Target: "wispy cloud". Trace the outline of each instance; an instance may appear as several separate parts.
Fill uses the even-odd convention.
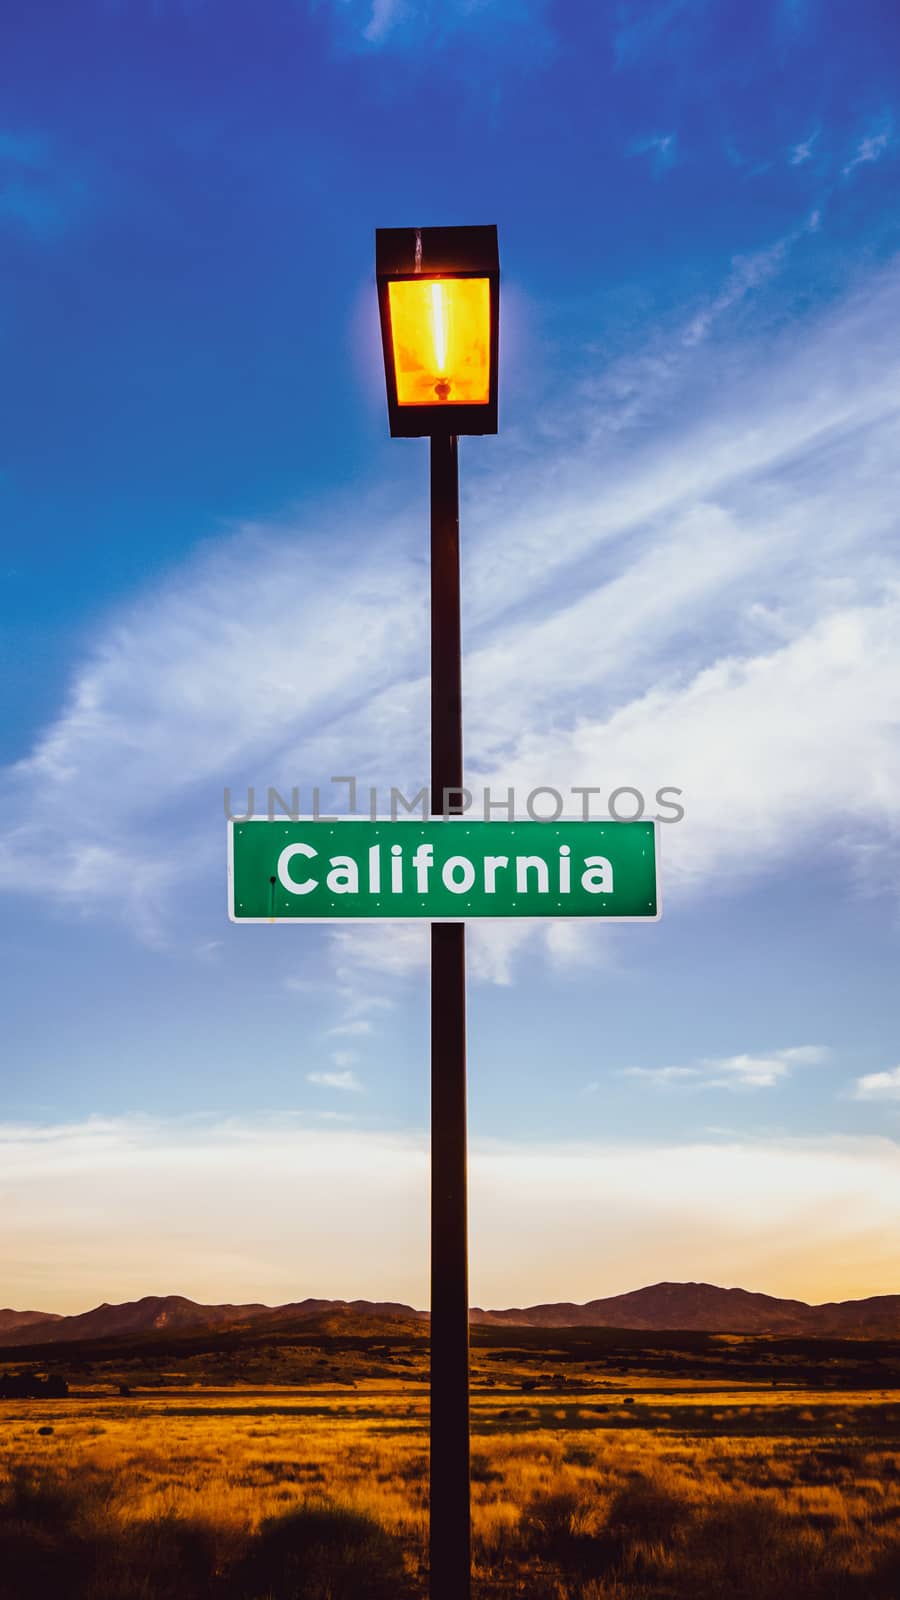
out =
[[[633,140],[627,147],[626,153],[630,156],[648,155],[653,158],[654,168],[658,171],[668,170],[677,160],[677,140],[674,132],[663,135],[650,136]]]
[[[314,1085],[349,1092],[361,1092],[363,1086],[353,1071],[348,1069],[336,1071],[320,1071],[307,1074],[307,1081]]]
[[[695,0],[626,0],[616,7],[616,25],[614,37],[614,59],[617,67],[629,67],[661,46],[673,28],[684,23],[703,9]]]
[[[787,1077],[795,1067],[822,1065],[829,1061],[831,1053],[827,1047],[819,1045],[804,1045],[784,1048],[759,1054],[743,1053],[727,1057],[706,1058],[691,1066],[668,1066],[660,1068],[646,1068],[634,1067],[622,1069],[622,1076],[634,1078],[664,1086],[677,1085],[694,1088],[754,1089],[771,1087]]]
[[[702,1070],[709,1074],[709,1084],[720,1087],[747,1087],[751,1088],[770,1087],[788,1076],[795,1067],[823,1065],[831,1058],[829,1048],[819,1045],[805,1045],[785,1048],[759,1055],[744,1053],[729,1057],[707,1059],[702,1064]]]
[[[855,1091],[855,1099],[872,1101],[885,1100],[900,1100],[900,1065],[894,1068],[865,1075],[856,1080]]]
[[[640,1079],[662,1085],[674,1084],[686,1082],[695,1085],[701,1074],[698,1068],[688,1067],[668,1066],[659,1068],[646,1068],[634,1067],[622,1069],[621,1075]],[[601,1088],[600,1082],[592,1082],[588,1087],[594,1093]]]
[[[422,1307],[427,1297],[427,1138],[331,1123],[319,1127],[282,1113],[253,1121],[120,1119],[0,1127],[0,1197],[7,1220],[1,1259],[5,1295],[13,1305],[69,1311],[149,1293],[181,1292],[203,1301],[242,1300],[284,1301],[310,1295],[401,1299]],[[717,1137],[714,1142],[650,1143],[475,1141],[471,1150],[472,1302],[492,1306],[560,1299],[584,1300],[666,1278],[715,1281],[815,1300],[896,1291],[896,1239],[900,1216],[900,1147],[885,1138],[738,1141]]]
[[[893,118],[885,120],[884,124],[879,130],[868,135],[860,141],[853,156],[845,165],[843,169],[844,175],[848,175],[861,165],[877,162],[893,145]]]
[[[389,977],[404,977],[416,971],[426,969],[429,957],[428,928],[426,924],[392,924],[386,935],[385,928],[372,924],[356,924],[334,929],[333,944],[338,978],[352,982],[360,970]]]
[[[301,976],[294,974],[288,974],[283,981],[284,988],[290,993],[307,994],[318,993],[320,988],[319,980],[306,976]]]
[[[819,136],[819,130],[816,130],[805,140],[798,143],[791,148],[789,154],[789,163],[793,166],[800,166],[812,159],[813,149]]]
[[[481,44],[487,49],[502,42],[502,56],[493,56],[496,71],[499,66],[506,70],[520,63],[542,58],[552,47],[552,38],[547,21],[547,0],[327,0],[338,39],[349,49],[367,51],[440,51],[460,36],[465,39],[470,49]]]
[[[794,245],[806,235],[819,228],[820,212],[814,211],[791,233],[761,251],[734,258],[731,273],[719,292],[691,319],[682,336],[685,346],[695,345],[707,335],[711,327],[733,308],[779,272]]]
[[[409,13],[410,7],[402,0],[372,0],[370,19],[362,29],[362,37],[374,45],[383,43],[394,29],[400,26]]]
[[[540,941],[550,960],[569,965],[597,961],[606,929],[580,929],[571,924],[546,923],[542,926],[526,922],[473,922],[467,927],[467,971],[473,980],[505,987],[513,982],[516,955],[526,946]],[[334,930],[333,943],[339,974],[350,975],[380,974],[394,979],[407,978],[426,971],[429,959],[428,929],[426,925],[393,925],[387,934],[383,927],[359,925]]]

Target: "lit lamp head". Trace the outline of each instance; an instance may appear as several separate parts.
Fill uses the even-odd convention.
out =
[[[391,435],[408,437],[439,434],[484,434],[497,432],[497,379],[499,280],[498,232],[494,226],[376,230],[376,267]]]

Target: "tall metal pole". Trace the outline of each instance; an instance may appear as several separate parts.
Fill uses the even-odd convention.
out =
[[[431,929],[431,1237],[430,1600],[469,1600],[471,1565],[469,1429],[469,1338],[468,1317],[465,980],[465,923],[433,923]],[[444,802],[445,790],[460,790],[463,778],[457,437],[436,435],[431,438],[431,811],[459,810],[458,804]]]

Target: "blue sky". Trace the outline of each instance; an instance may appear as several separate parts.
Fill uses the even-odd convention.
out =
[[[332,773],[417,789],[427,774],[427,444],[388,438],[372,268],[375,226],[496,221],[502,246],[501,433],[462,442],[466,765],[473,785],[682,788],[686,819],[662,829],[665,916],[658,926],[477,928],[469,939],[473,1298],[484,1305],[594,1296],[665,1277],[707,1278],[816,1299],[898,1290],[900,1100],[896,1006],[900,636],[898,558],[900,22],[889,3],[681,0],[585,7],[526,0],[275,0],[269,5],[80,2],[23,6],[6,26],[0,156],[0,319],[5,401],[0,477],[4,643],[0,873],[4,978],[3,1205],[18,1229],[0,1257],[0,1302],[65,1310],[151,1291],[221,1299],[373,1294],[424,1302],[426,1278],[427,978],[423,929],[233,928],[225,919],[223,787],[329,789]]]

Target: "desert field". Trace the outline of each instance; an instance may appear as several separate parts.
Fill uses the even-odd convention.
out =
[[[722,1595],[745,1600],[893,1600],[900,1594],[900,1394],[890,1386],[866,1391],[744,1381],[728,1386],[695,1375],[529,1376],[533,1353],[500,1361],[488,1350],[474,1364],[472,1455],[475,1595],[481,1600],[518,1596],[541,1600],[636,1600]],[[0,1411],[0,1595],[5,1600],[159,1600],[201,1600],[412,1600],[426,1593],[427,1387],[415,1365],[408,1376],[364,1376],[301,1386],[201,1383],[174,1367],[154,1372],[154,1388],[121,1394],[95,1373],[63,1399],[5,1400]]]

